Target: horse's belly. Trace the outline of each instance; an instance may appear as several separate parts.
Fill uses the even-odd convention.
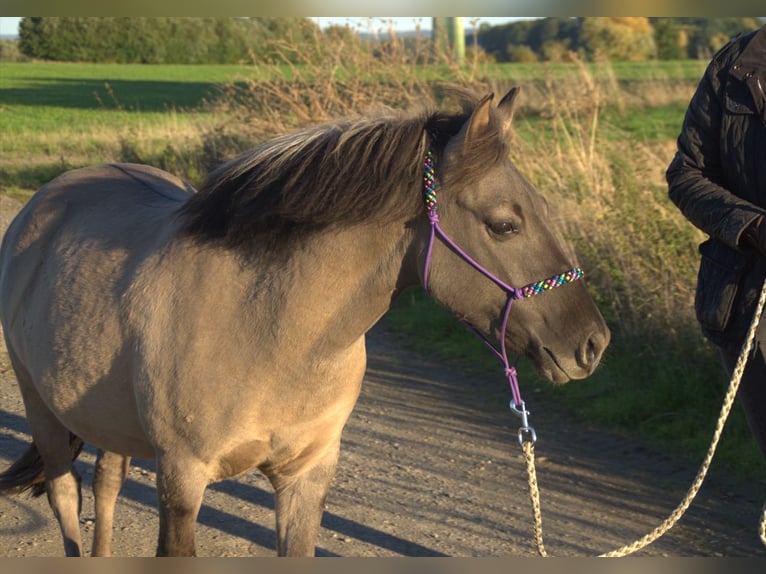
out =
[[[42,327],[35,329],[37,337],[21,342],[23,364],[37,393],[49,408],[69,430],[88,443],[105,450],[143,458],[153,457],[153,451],[145,433],[137,406],[133,382],[131,344],[121,338],[118,317],[103,308],[80,305],[77,309],[81,316],[63,317],[57,330],[46,333]],[[47,316],[65,315],[54,309]]]
[[[43,381],[39,386],[41,396],[67,428],[87,443],[109,451],[141,458],[154,458],[154,450],[146,436],[136,407],[132,387],[128,381],[116,381],[100,380],[96,383],[86,387],[69,384],[70,378],[62,375],[55,381]]]

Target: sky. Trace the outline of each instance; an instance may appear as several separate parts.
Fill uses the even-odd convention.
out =
[[[9,35],[16,34],[18,29],[18,23],[20,20],[20,18],[14,17],[0,17],[0,35]]]
[[[389,23],[398,31],[413,30],[418,26],[422,29],[431,29],[431,17],[410,17],[373,17],[369,18],[347,17],[313,17],[322,27],[332,24],[346,25],[347,24],[353,27],[360,26],[364,29],[371,25],[374,27],[388,27]],[[475,19],[482,23],[486,22],[493,26],[515,20],[520,18],[502,17],[463,17],[464,26],[468,27],[471,21]]]
[[[410,16],[411,17],[386,17],[376,18],[340,17],[313,17],[323,27],[330,24],[349,25],[353,28],[360,26],[363,31],[370,27],[374,28],[388,28],[390,23],[397,31],[413,30],[419,25],[422,30],[431,29],[431,19],[427,17],[418,18]],[[17,34],[19,17],[0,17],[0,35],[10,35]],[[519,18],[501,17],[464,17],[464,24],[467,28],[472,20],[478,19],[480,23],[486,22],[493,26]]]

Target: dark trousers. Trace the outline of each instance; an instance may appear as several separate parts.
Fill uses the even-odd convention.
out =
[[[759,325],[756,350],[748,358],[738,392],[738,399],[745,413],[746,419],[762,455],[766,461],[766,311]],[[739,353],[723,350],[721,354],[727,371],[731,376],[736,365]]]

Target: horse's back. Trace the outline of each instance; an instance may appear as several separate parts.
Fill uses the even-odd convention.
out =
[[[173,214],[191,195],[192,187],[172,175],[156,168],[134,164],[106,164],[66,172],[40,188],[14,219],[5,234],[0,252],[0,312],[5,323],[33,281],[38,278],[42,267],[49,268],[52,258],[63,264],[77,264],[77,255],[88,255],[109,259],[130,253],[135,255],[146,249],[157,236],[158,229],[169,224]]]
[[[99,222],[111,227],[116,223],[109,218],[115,216],[126,225],[154,212],[160,215],[175,208],[188,199],[193,191],[191,186],[173,175],[153,167],[134,164],[106,164],[72,170],[60,175],[40,188],[20,211],[10,226],[3,241],[4,244],[20,242],[24,245],[24,235],[29,242],[39,239],[39,235],[53,230],[65,222],[62,217],[66,216],[66,224],[72,229],[71,222],[77,219],[78,215],[90,223],[81,227],[82,232],[97,233],[100,229]],[[3,250],[3,260],[7,249],[7,245]]]

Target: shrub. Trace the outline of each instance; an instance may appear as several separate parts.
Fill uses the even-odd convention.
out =
[[[29,60],[19,49],[19,45],[18,40],[12,39],[0,39],[0,61],[11,62],[21,62]]]

